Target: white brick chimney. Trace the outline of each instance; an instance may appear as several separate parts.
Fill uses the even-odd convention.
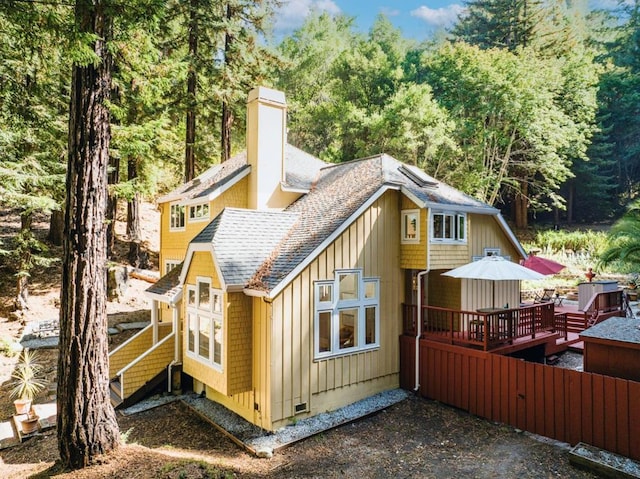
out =
[[[247,152],[247,160],[251,168],[249,179],[248,208],[261,210],[270,209],[280,209],[288,206],[287,195],[283,194],[280,186],[284,179],[284,153],[286,142],[286,118],[287,112],[285,96],[283,92],[263,87],[257,87],[250,91],[247,102],[247,126],[246,130]]]

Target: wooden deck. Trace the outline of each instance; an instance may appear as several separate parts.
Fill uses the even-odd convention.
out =
[[[503,355],[509,355],[533,348],[542,348],[544,356],[561,353],[569,349],[581,351],[583,347],[579,334],[590,326],[610,317],[624,315],[624,305],[621,291],[594,294],[584,311],[578,311],[577,302],[563,300],[560,305],[558,300],[545,303],[525,304],[513,309],[499,308],[474,311],[461,311],[429,306],[423,306],[419,316],[417,305],[403,305],[403,335],[416,337],[449,344],[463,346]]]

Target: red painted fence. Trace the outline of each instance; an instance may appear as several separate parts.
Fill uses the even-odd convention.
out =
[[[573,444],[584,442],[640,461],[640,383],[632,381],[527,362],[518,359],[420,339],[420,392],[422,396],[462,409],[480,417],[507,424],[517,428]],[[407,389],[412,389],[415,366],[411,368],[411,361],[415,361],[415,339],[404,335],[401,339],[401,363],[407,367],[400,384]]]

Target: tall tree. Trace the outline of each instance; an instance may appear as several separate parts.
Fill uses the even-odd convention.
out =
[[[16,291],[15,306],[19,309],[27,308],[29,276],[34,266],[38,264],[46,265],[48,261],[42,253],[47,247],[33,235],[32,225],[35,214],[48,214],[60,208],[60,195],[64,174],[63,156],[65,128],[62,107],[66,98],[65,91],[60,91],[60,85],[69,80],[65,70],[66,63],[56,32],[65,19],[64,10],[56,6],[31,3],[7,4],[1,3],[0,8],[0,56],[4,59],[0,64],[0,166],[0,204],[6,207],[15,208],[21,219],[20,232],[14,240],[12,249],[5,251],[16,274]]]
[[[76,60],[73,68],[70,109],[66,205],[60,322],[60,352],[58,363],[58,400],[57,429],[58,445],[62,465],[72,468],[84,468],[98,455],[115,449],[119,442],[119,430],[109,396],[108,355],[106,300],[106,240],[105,207],[107,199],[107,174],[110,136],[108,103],[111,86],[111,61],[107,46],[111,31],[111,21],[105,0],[78,0],[75,7],[76,26],[79,40],[90,44],[79,45],[79,57],[85,60],[81,63]]]

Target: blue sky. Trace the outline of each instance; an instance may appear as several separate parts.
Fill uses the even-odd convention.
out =
[[[343,13],[355,18],[358,29],[367,32],[378,14],[383,13],[388,17],[393,24],[401,29],[405,37],[420,40],[428,38],[432,33],[441,29],[450,27],[464,7],[463,0],[367,0],[286,0],[276,17],[276,32],[277,36],[288,34],[302,25],[306,17],[314,9],[334,14]],[[613,0],[587,0],[590,7],[613,8],[617,2]]]
[[[325,11],[332,14],[344,13],[355,18],[358,29],[368,31],[378,14],[383,13],[389,18],[391,22],[402,30],[405,37],[421,40],[426,38],[435,31],[444,27],[448,27],[452,24],[463,9],[462,0],[458,2],[448,2],[444,0],[389,0],[385,1],[365,0],[289,0],[283,6],[277,16],[276,29],[279,33],[289,33],[302,24],[307,15],[314,9]]]

